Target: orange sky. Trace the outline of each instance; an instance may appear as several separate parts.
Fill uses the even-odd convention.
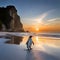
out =
[[[58,25],[54,25],[56,26],[44,26],[40,28],[40,32],[60,32],[60,26]]]
[[[25,21],[25,23],[23,23],[24,29],[25,31],[36,32],[58,32],[56,33],[60,32],[60,16],[55,16],[55,14],[53,13],[58,12],[54,10],[56,9],[51,9],[53,10],[49,10],[38,15],[38,16],[27,18],[23,21]]]
[[[36,32],[58,32],[56,33],[60,32],[60,18],[50,18],[52,19],[45,20],[45,18],[48,13],[46,13],[42,14],[40,17],[33,19],[29,19],[31,20],[31,24],[23,24],[25,31]]]
[[[38,27],[37,25],[37,27],[33,25],[24,25],[24,27],[25,31],[36,32],[60,32],[60,24],[52,24],[48,25],[42,25]]]
[[[24,25],[24,29],[25,31],[36,32],[34,26],[28,25]]]

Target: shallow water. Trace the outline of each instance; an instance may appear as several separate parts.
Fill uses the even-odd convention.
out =
[[[47,34],[41,35],[42,34],[28,33],[11,33],[7,32],[6,34],[6,32],[2,33],[1,31],[0,36],[0,48],[1,46],[0,52],[0,54],[1,52],[0,57],[8,58],[3,56],[5,56],[5,53],[7,57],[8,55],[10,59],[11,57],[11,60],[17,60],[18,57],[18,60],[21,58],[22,60],[22,55],[24,57],[23,60],[29,60],[27,59],[34,60],[41,60],[39,59],[44,60],[49,60],[47,59],[54,60],[60,60],[60,37],[56,37],[60,34],[55,34],[57,35],[53,34],[54,36],[51,35],[51,33],[48,37]],[[32,39],[34,42],[34,46],[32,45],[33,50],[31,52],[25,51],[23,51],[27,49],[26,46],[26,41],[29,39],[27,38],[31,35],[33,35]],[[14,56],[16,56],[16,59],[15,58]],[[0,59],[3,60],[3,58]],[[2,57],[1,55],[2,53]],[[11,54],[12,56],[10,56]],[[12,54],[13,52],[13,55]]]

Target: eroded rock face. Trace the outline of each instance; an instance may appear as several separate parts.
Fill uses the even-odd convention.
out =
[[[2,25],[0,25],[0,26],[5,25],[2,27],[2,30],[4,30],[4,31],[23,32],[24,31],[23,26],[20,20],[20,16],[17,14],[17,11],[16,8],[14,6],[8,6],[5,8],[2,7],[2,8],[0,8],[0,21],[2,23]],[[3,28],[5,28],[3,29]],[[4,30],[5,29],[5,30]]]

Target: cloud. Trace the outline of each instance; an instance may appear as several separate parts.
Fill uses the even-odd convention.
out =
[[[50,19],[47,21],[51,22],[55,21],[60,20],[60,18],[52,18],[54,19]]]
[[[47,20],[48,21],[44,24],[47,25],[55,25],[53,24],[57,25],[55,24],[60,24],[60,18],[55,18],[51,19]]]
[[[33,24],[43,24],[44,20],[44,18],[48,15],[47,11],[46,13],[44,13],[37,17],[31,20],[35,23]]]
[[[37,25],[37,23],[40,24],[45,24],[47,20],[45,20],[46,17],[56,9],[51,9],[53,10],[50,10],[42,14],[34,19],[33,18],[34,23],[35,21]]]
[[[46,18],[46,17],[56,9],[51,9],[53,10],[50,10],[41,14],[38,16],[34,18],[28,18],[26,19],[29,24],[36,25],[44,25],[49,21],[44,19]],[[48,20],[51,21],[53,20]]]
[[[48,15],[48,13],[44,13],[37,19],[38,21],[38,23],[43,23],[44,22],[44,18]]]

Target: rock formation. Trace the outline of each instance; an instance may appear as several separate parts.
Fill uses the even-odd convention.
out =
[[[21,23],[19,15],[18,16],[17,11],[15,7],[16,6],[9,6],[5,7],[0,7],[0,30],[8,31],[17,32],[23,32],[24,31],[22,23]]]

